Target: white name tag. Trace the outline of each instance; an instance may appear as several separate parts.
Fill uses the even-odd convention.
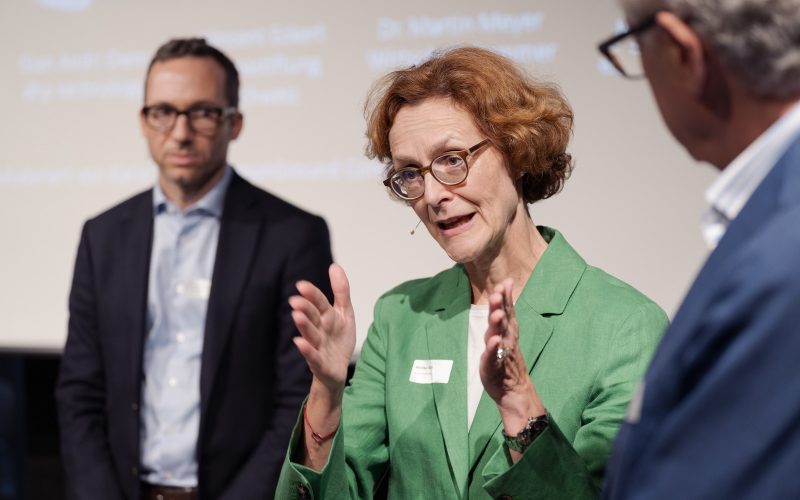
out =
[[[453,363],[453,360],[415,360],[411,370],[411,373],[409,378],[410,382],[421,384],[448,383]]]
[[[178,294],[187,296],[188,297],[207,300],[210,294],[211,285],[211,281],[207,279],[198,278],[177,285],[176,290]]]

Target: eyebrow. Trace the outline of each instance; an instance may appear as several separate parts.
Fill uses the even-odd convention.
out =
[[[445,147],[456,139],[453,135],[448,135],[433,145],[432,151],[437,151],[439,152],[434,154],[432,160],[441,155],[448,152],[464,150],[470,146],[453,146]],[[401,163],[401,168],[404,168],[410,164],[419,165],[423,163],[415,159],[402,155],[398,156],[392,155],[392,162],[393,166],[397,163]],[[460,138],[459,141],[464,142]]]
[[[191,109],[201,107],[225,108],[225,105],[215,103],[207,101],[197,101],[192,103],[188,106],[184,108],[180,108],[174,104],[170,102],[166,101],[157,101],[146,106],[150,107],[163,106],[167,106],[176,109]]]

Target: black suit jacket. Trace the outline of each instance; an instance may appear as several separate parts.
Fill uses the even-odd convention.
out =
[[[204,499],[271,499],[295,418],[311,381],[308,367],[291,340],[296,333],[287,300],[295,291],[295,282],[303,278],[318,284],[329,284],[327,269],[332,259],[326,222],[256,188],[234,173],[225,199],[206,318],[200,382],[200,424],[197,448],[199,498]],[[146,308],[153,222],[152,190],[135,196],[84,224],[69,301],[69,330],[56,391],[63,458],[69,491],[75,499],[139,499],[140,407]]]

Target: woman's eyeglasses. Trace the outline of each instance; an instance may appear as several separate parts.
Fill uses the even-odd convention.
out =
[[[394,195],[403,200],[414,200],[420,198],[424,193],[425,188],[424,175],[428,171],[439,183],[449,186],[457,185],[465,181],[469,172],[468,159],[483,146],[490,143],[488,138],[465,150],[447,152],[434,159],[427,167],[404,167],[393,172],[386,180],[382,183],[389,188]]]

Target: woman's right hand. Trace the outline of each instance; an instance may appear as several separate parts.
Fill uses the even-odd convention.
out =
[[[315,378],[315,382],[322,385],[333,398],[340,397],[345,386],[348,368],[355,345],[356,338],[355,317],[350,297],[349,282],[343,269],[338,264],[332,264],[329,269],[329,275],[334,298],[333,306],[318,288],[308,281],[299,281],[296,285],[299,295],[290,297],[289,302],[292,309],[292,318],[302,336],[294,338],[294,342],[304,357]]]

